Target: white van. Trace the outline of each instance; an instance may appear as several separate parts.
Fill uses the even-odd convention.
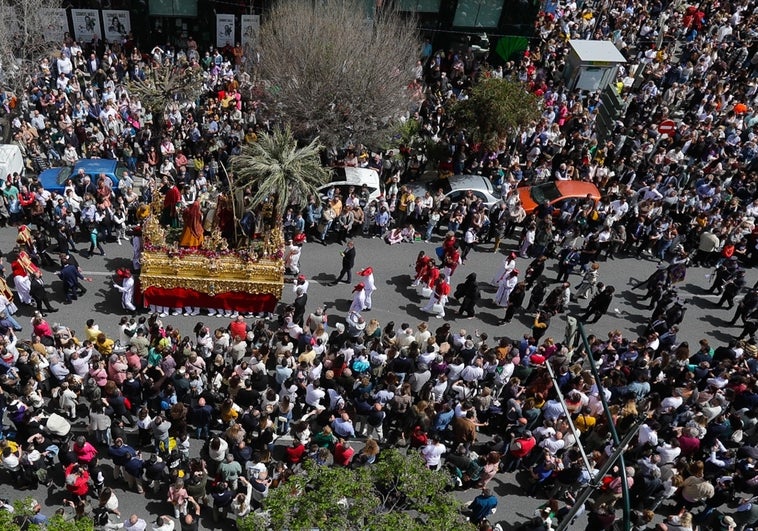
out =
[[[23,157],[19,146],[12,144],[0,144],[0,180],[6,180],[7,176],[16,173],[24,176],[25,168]]]

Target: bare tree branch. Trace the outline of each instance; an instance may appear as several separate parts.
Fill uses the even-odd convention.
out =
[[[407,87],[413,78],[412,68],[418,58],[420,46],[414,20],[403,18],[388,8],[377,9],[373,22],[365,20],[361,4],[353,0],[281,0],[272,10],[268,20],[261,29],[261,77],[270,84],[273,96],[281,112],[298,136],[305,138],[319,136],[328,143],[344,142],[349,140],[367,142],[376,140],[409,110],[410,98]]]
[[[44,17],[48,9],[61,8],[62,0],[0,0],[0,84],[5,89],[20,95],[28,86],[32,78],[38,71],[42,59],[51,57],[59,43],[49,41],[46,34],[47,22]]]

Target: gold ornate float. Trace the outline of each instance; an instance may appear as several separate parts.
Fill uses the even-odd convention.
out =
[[[159,222],[162,199],[157,193],[151,206],[151,214],[143,221],[143,250],[141,254],[141,266],[140,283],[141,290],[150,304],[162,305],[155,293],[165,294],[172,290],[191,290],[203,296],[203,303],[197,302],[196,306],[210,306],[207,298],[229,298],[233,293],[234,304],[226,304],[230,301],[218,300],[216,308],[231,306],[235,310],[240,304],[240,294],[248,294],[247,300],[258,299],[265,302],[265,311],[274,311],[267,306],[281,298],[284,281],[284,264],[282,258],[284,245],[283,234],[280,226],[266,233],[264,239],[236,249],[230,249],[227,242],[216,227],[204,240],[201,248],[185,248],[167,240],[167,231]],[[261,311],[256,305],[256,311]]]

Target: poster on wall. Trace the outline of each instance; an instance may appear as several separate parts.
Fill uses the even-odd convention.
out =
[[[89,9],[72,9],[72,18],[74,29],[74,34],[76,39],[81,42],[91,42],[95,37],[102,39],[102,32],[100,24],[99,14],[97,10]]]
[[[46,26],[44,35],[48,42],[63,42],[65,35],[69,30],[69,25],[66,10],[64,9],[44,8],[40,10],[40,18]]]
[[[234,47],[235,43],[235,16],[232,14],[217,14],[216,29],[216,45],[218,48],[222,48],[228,44]]]
[[[130,17],[129,11],[123,10],[102,10],[105,39],[108,42],[121,42],[128,34],[131,30]]]
[[[241,43],[244,48],[250,47],[255,48],[259,47],[260,25],[260,15],[241,15]]]

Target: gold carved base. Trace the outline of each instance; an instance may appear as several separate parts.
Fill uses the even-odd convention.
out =
[[[173,256],[164,251],[143,251],[141,260],[142,264],[140,277],[141,289],[155,287],[164,289],[183,288],[190,289],[213,296],[220,293],[231,292],[241,292],[253,294],[271,294],[280,300],[284,281],[282,260],[274,261],[261,260],[257,262],[248,262],[234,255],[228,255],[210,258],[200,255]]]
[[[284,264],[280,254],[284,241],[280,230],[275,229],[268,234],[266,239],[255,247],[234,250],[230,250],[216,229],[206,238],[202,249],[189,249],[165,244],[165,230],[159,225],[155,216],[149,216],[144,225],[145,246],[141,254],[141,266],[140,283],[143,291],[151,287],[166,289],[183,288],[190,289],[212,296],[228,292],[239,292],[257,295],[266,294],[281,298],[284,281]]]

